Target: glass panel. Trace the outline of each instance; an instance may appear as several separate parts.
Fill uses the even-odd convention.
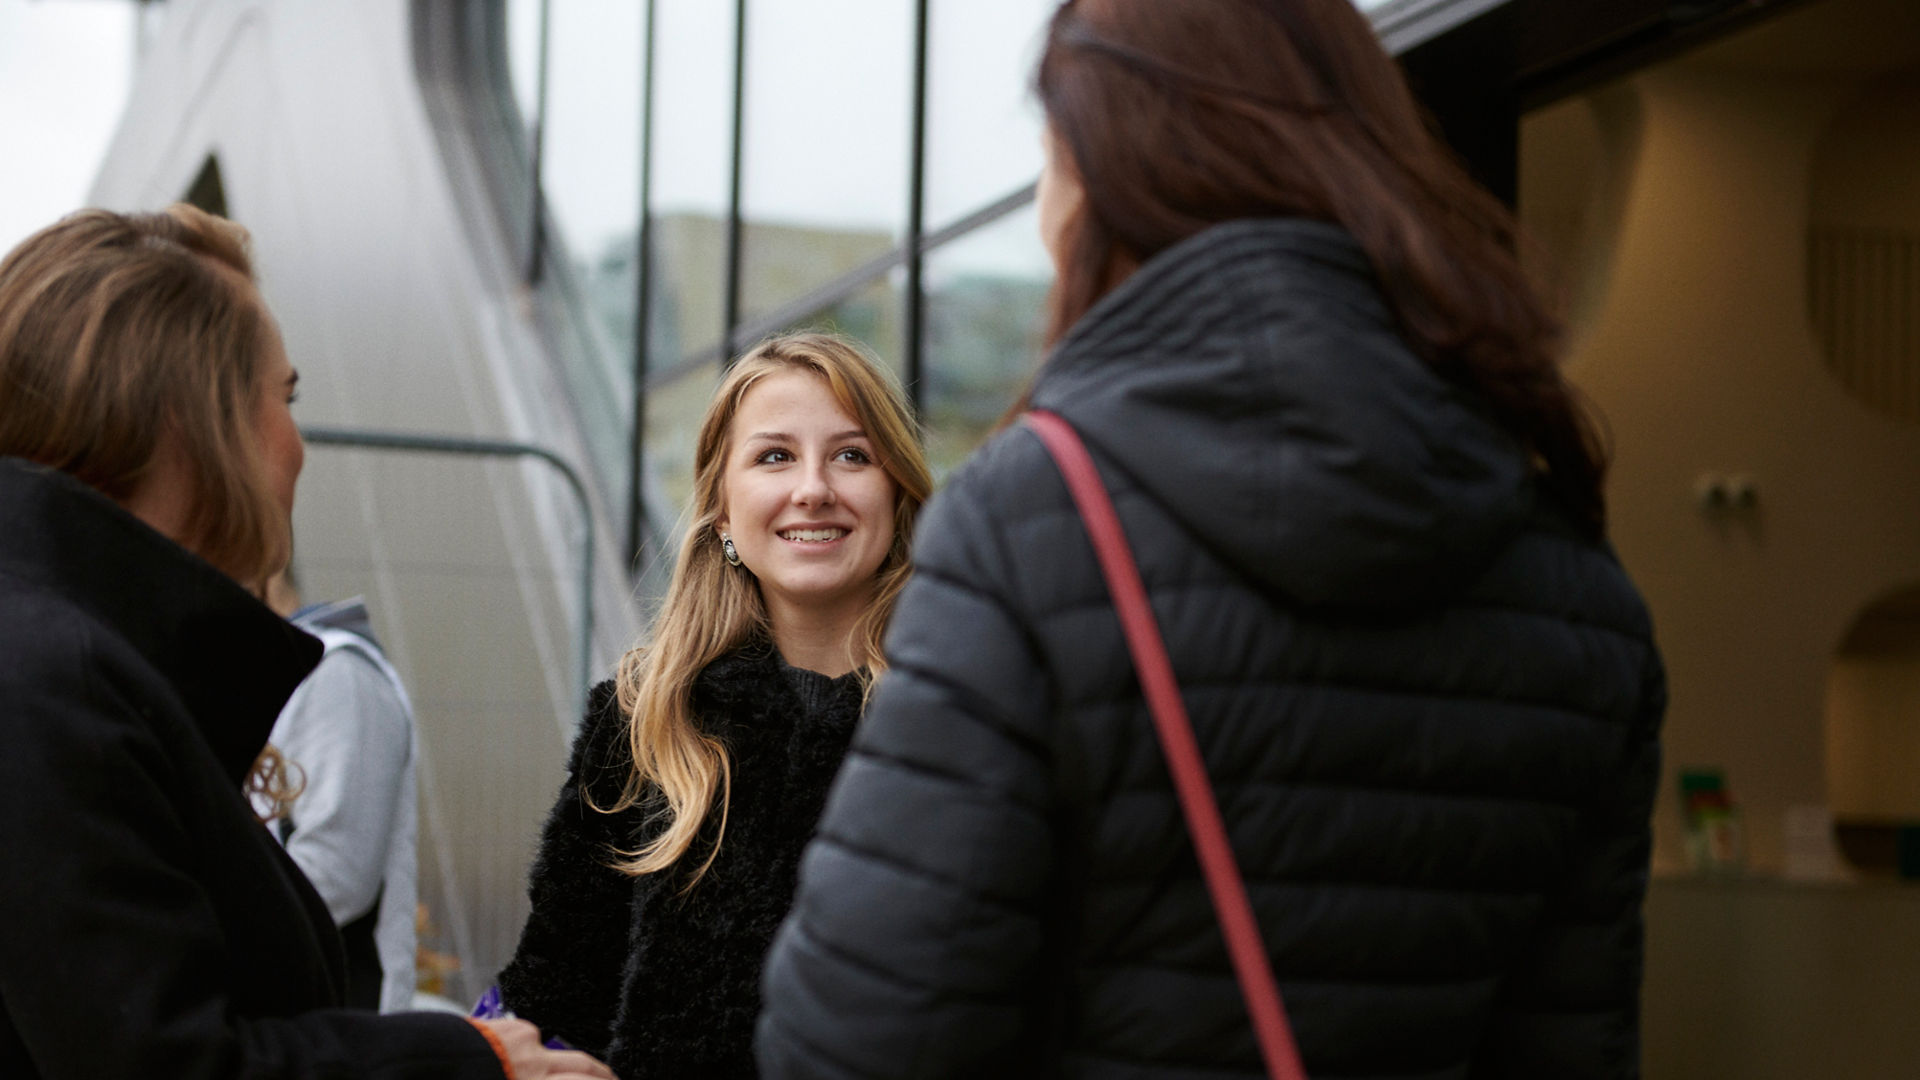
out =
[[[1057,5],[1055,0],[933,0],[929,8],[928,127],[925,217],[931,232],[1033,181],[1042,166],[1041,112],[1029,88],[1046,21]]]
[[[743,320],[773,310],[897,247],[904,237],[908,200],[914,5],[896,0],[756,0],[748,6],[745,157],[743,183]]]
[[[631,369],[639,184],[640,96],[644,54],[644,5],[624,0],[560,0],[553,5],[550,24],[549,99],[544,140],[544,189],[588,308],[606,334],[616,366],[622,373]]]
[[[643,576],[639,591],[645,601],[663,596],[693,496],[693,454],[700,422],[721,377],[721,365],[716,361],[697,364],[663,382],[650,382],[646,402],[646,437],[643,494],[656,542],[650,564],[639,568]]]
[[[732,83],[734,66],[734,4],[720,0],[657,0],[656,25],[652,202],[655,270],[648,361],[652,369],[665,369],[700,351],[717,347],[723,336],[726,259],[726,222],[731,166]]]
[[[539,24],[542,0],[506,0],[507,49],[510,79],[516,104],[524,121],[530,124],[537,111],[539,60]]]
[[[898,379],[904,379],[904,267],[879,276],[859,291],[830,307],[790,324],[785,330],[820,330],[851,337],[867,345]]]
[[[562,267],[546,282],[539,302],[560,307],[550,342],[560,360],[586,438],[607,491],[615,494],[626,490],[630,452],[638,223],[640,97],[644,55],[644,5],[622,0],[558,0],[550,6],[547,107],[544,132],[543,191],[553,228],[546,237],[550,256]],[[540,6],[537,0],[512,0],[507,10],[508,56],[517,102],[532,120],[538,99]]]
[[[930,461],[937,477],[942,477],[978,445],[1020,393],[1039,361],[1044,307],[1053,272],[1037,233],[1037,212],[1032,205],[939,248],[928,256],[925,269],[927,393],[925,399]]]

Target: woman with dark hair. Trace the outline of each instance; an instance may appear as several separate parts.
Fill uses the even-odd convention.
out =
[[[1050,348],[1027,402],[1066,419],[1087,443],[1134,549],[1308,1074],[1370,1078],[1637,1076],[1641,922],[1665,682],[1645,606],[1604,542],[1603,452],[1556,365],[1556,325],[1520,273],[1509,214],[1470,182],[1426,129],[1400,74],[1350,0],[1068,0],[1051,20],[1037,81],[1049,128],[1039,218],[1056,270]],[[930,505],[887,650],[891,663],[803,864],[800,892],[768,963],[757,1051],[768,1076],[1249,1076],[1263,1072],[1261,1055],[1105,583],[1061,475],[1033,431],[1015,426],[989,442]]]
[[[546,1050],[533,1024],[421,1014],[382,1016],[340,1008],[346,977],[341,943],[322,899],[256,816],[248,797],[281,813],[295,793],[266,738],[284,701],[320,658],[320,643],[279,618],[259,597],[288,557],[291,507],[304,449],[289,410],[297,377],[253,280],[244,231],[189,206],[157,214],[78,213],[34,235],[0,261],[0,650],[0,845],[10,867],[0,898],[0,1076],[25,1080],[312,1078],[527,1080],[612,1077],[586,1053]]]

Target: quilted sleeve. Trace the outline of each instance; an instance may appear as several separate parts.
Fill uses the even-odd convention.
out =
[[[1615,779],[1586,818],[1579,851],[1560,889],[1548,897],[1542,925],[1508,981],[1475,1061],[1472,1076],[1479,1080],[1555,1077],[1565,1080],[1633,1080],[1640,1075],[1639,1011],[1644,959],[1643,911],[1651,850],[1650,817],[1660,769],[1659,729],[1667,706],[1664,674],[1650,647],[1639,718],[1627,730]]]
[[[922,515],[915,578],[902,596],[888,640],[889,670],[879,685],[802,864],[798,895],[766,965],[757,1046],[761,1072],[768,1077],[917,1077],[1003,1075],[1020,1068],[1012,1059],[1028,1034],[1043,933],[1043,907],[1055,854],[1047,741],[1051,691],[1022,621],[1002,598],[1009,563],[1000,536],[984,511],[986,487],[956,480]]]

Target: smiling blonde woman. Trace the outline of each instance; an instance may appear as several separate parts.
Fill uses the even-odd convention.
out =
[[[931,486],[915,423],[897,387],[863,348],[831,334],[798,334],[767,340],[736,363],[706,412],[695,449],[695,503],[667,595],[647,643],[626,655],[616,678],[595,689],[530,878],[532,913],[500,986],[507,1006],[572,1043],[602,1056],[623,1076],[753,1076],[751,1042],[762,957],[791,901],[799,858],[883,660],[880,641],[907,576],[914,519]]]

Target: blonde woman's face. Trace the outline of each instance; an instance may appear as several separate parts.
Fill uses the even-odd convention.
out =
[[[883,468],[868,433],[841,406],[824,379],[810,372],[787,369],[764,377],[746,392],[729,428],[728,455],[723,472],[723,511],[715,527],[730,537],[744,566],[756,575],[772,621],[833,619],[857,612],[870,600],[878,571],[893,543],[896,484]]]

